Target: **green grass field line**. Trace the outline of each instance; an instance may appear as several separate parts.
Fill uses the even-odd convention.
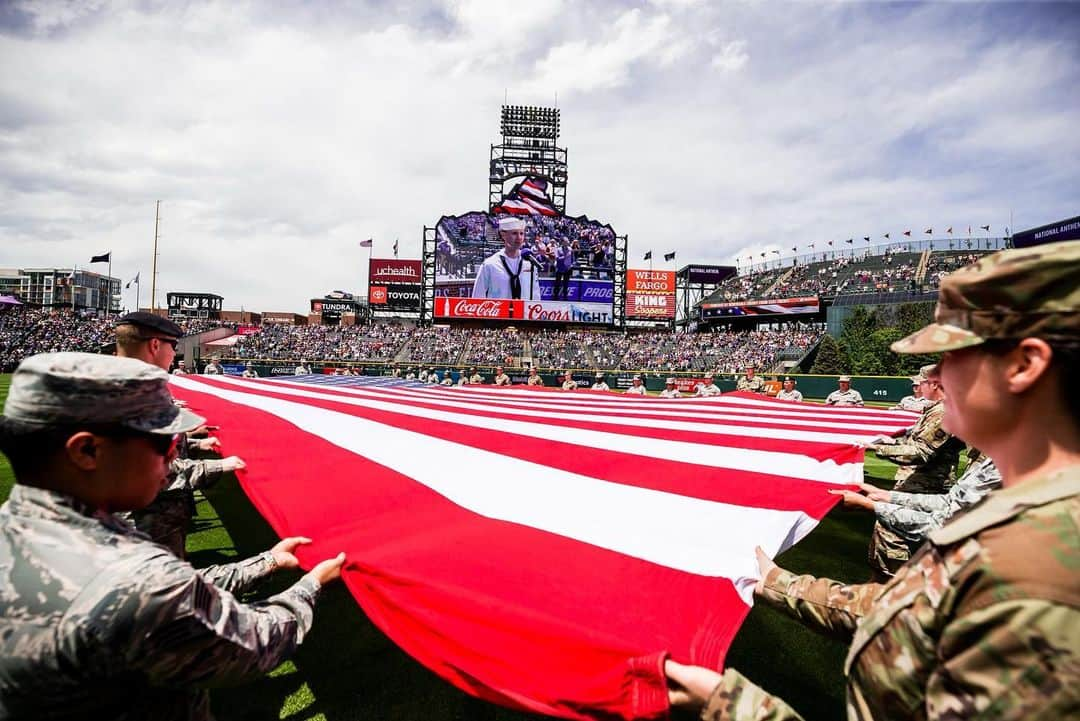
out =
[[[542,718],[478,702],[445,682],[407,656],[369,622],[343,585],[335,584],[326,589],[317,606],[315,626],[292,660],[280,666],[258,682],[212,692],[212,706],[218,721],[251,721],[274,718],[296,721],[410,721],[421,718],[436,721],[521,721]],[[839,719],[844,717],[844,688],[842,666],[847,644],[818,635],[785,616],[757,604],[734,639],[727,662],[764,688],[781,696],[810,721]],[[229,477],[200,497],[188,544],[189,560],[197,566],[228,562],[263,551],[277,540],[272,530],[251,505],[234,478]],[[787,569],[855,583],[869,578],[865,549],[873,520],[869,514],[834,510],[801,542],[777,559]],[[865,465],[867,478],[880,486],[890,485],[896,466],[868,455]],[[264,597],[290,584],[299,574],[279,573],[252,597]],[[0,501],[7,497],[13,479],[7,462],[0,454]],[[0,404],[6,395],[11,376],[0,376]]]

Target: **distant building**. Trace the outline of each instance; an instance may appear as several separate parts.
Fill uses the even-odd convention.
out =
[[[38,268],[12,269],[0,269],[0,294],[14,295],[29,305],[51,307],[57,306],[71,308],[74,300],[74,309],[120,312],[121,281],[117,278],[81,269],[63,268]]]

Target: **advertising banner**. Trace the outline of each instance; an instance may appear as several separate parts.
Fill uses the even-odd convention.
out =
[[[626,314],[627,318],[648,319],[671,319],[675,317],[676,307],[675,303],[676,275],[675,271],[663,271],[628,269],[626,275]]]
[[[626,298],[626,316],[632,318],[651,318],[670,319],[675,317],[676,306],[674,294],[665,295],[628,292]]]
[[[612,280],[606,280],[571,278],[567,285],[567,297],[562,300],[577,302],[604,303],[613,304],[614,294],[614,285]],[[473,285],[472,280],[464,281],[451,280],[439,283],[436,287],[435,296],[460,297],[469,297],[472,291]],[[540,290],[540,300],[549,301],[554,299],[554,278],[540,277],[538,282]]]
[[[238,335],[252,335],[258,333],[260,330],[260,326],[254,325],[239,325],[236,331]]]
[[[422,261],[417,260],[380,259],[371,258],[369,265],[369,285],[380,286],[398,284],[420,284],[422,280]]]
[[[736,274],[737,268],[730,266],[708,265],[688,265],[683,270],[688,282],[692,283],[713,284],[718,283]]]
[[[754,301],[744,301],[720,303],[707,303],[701,305],[701,320],[737,316],[753,316],[815,314],[821,309],[818,296]]]
[[[386,285],[369,285],[369,304],[374,309],[399,310],[415,312],[419,312],[421,303],[421,286],[417,284],[390,284]]]
[[[436,318],[490,320],[512,320],[532,322],[579,323],[610,325],[614,323],[613,306],[606,303],[578,303],[566,301],[529,301],[505,299],[465,298],[444,297],[435,298],[434,314]]]
[[[629,269],[626,273],[626,292],[634,292],[668,294],[674,294],[676,286],[675,271],[661,271]]]

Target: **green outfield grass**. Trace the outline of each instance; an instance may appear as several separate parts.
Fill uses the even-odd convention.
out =
[[[476,701],[435,676],[402,652],[368,621],[342,584],[328,586],[318,604],[314,628],[292,660],[279,667],[262,680],[240,687],[213,691],[213,710],[219,721],[252,721],[273,718],[301,721],[492,720],[505,721],[541,718]],[[758,605],[751,612],[732,645],[727,662],[769,691],[776,692],[810,720],[827,720],[844,718],[842,665],[847,645],[818,635],[783,615]],[[188,543],[189,559],[197,566],[228,562],[266,550],[277,540],[275,534],[250,504],[234,478],[227,478],[202,496]],[[777,560],[788,569],[856,583],[870,576],[865,559],[872,518],[869,514],[835,510],[804,540]],[[870,482],[888,486],[897,467],[868,455],[865,471]],[[291,583],[299,574],[280,573],[257,593],[263,597]],[[5,459],[0,454],[0,500],[6,499],[13,479]],[[6,396],[10,376],[0,375],[0,404]]]

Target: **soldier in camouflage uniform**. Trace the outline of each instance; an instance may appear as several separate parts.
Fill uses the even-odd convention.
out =
[[[753,366],[748,366],[745,375],[738,379],[736,390],[760,393],[765,392],[765,382],[760,376],[756,376],[756,368]]]
[[[1080,706],[1080,412],[1073,371],[1080,359],[1080,243],[1072,242],[999,252],[943,278],[934,324],[892,345],[895,352],[943,354],[941,378],[946,390],[946,428],[993,456],[1002,474],[1002,488],[929,535],[928,541],[888,584],[849,585],[790,573],[776,566],[758,549],[762,577],[754,591],[760,599],[831,635],[853,639],[845,664],[848,719],[866,719],[1060,719],[1077,717]],[[703,708],[702,719],[800,719],[788,705],[728,667],[723,673],[669,661],[666,668],[673,705]]]
[[[133,359],[78,353],[36,355],[23,361],[14,374],[0,423],[0,449],[10,460],[17,482],[0,511],[0,719],[210,719],[207,687],[258,678],[290,656],[312,625],[314,603],[323,584],[339,576],[344,554],[319,564],[290,588],[254,605],[241,603],[235,597],[275,569],[299,566],[294,551],[309,539],[286,538],[269,551],[242,562],[197,571],[113,515],[151,501],[163,483],[180,434],[199,425],[203,419],[173,405],[165,371]]]
[[[168,484],[148,506],[120,515],[155,542],[165,546],[181,559],[186,557],[186,541],[187,531],[196,511],[194,491],[210,487],[225,475],[245,467],[243,460],[235,456],[219,459],[192,459],[187,456],[189,451],[215,451],[219,444],[216,438],[185,438],[179,447],[179,455],[170,465]],[[175,349],[175,340],[182,336],[182,329],[167,319],[147,312],[132,312],[117,320],[115,335],[118,356],[137,359],[168,371]]]
[[[881,457],[903,464],[896,472],[894,490],[899,492],[925,494],[941,494],[949,489],[964,443],[941,428],[945,409],[942,401],[944,396],[937,367],[932,365],[922,368],[920,374],[922,396],[931,403],[923,412],[917,424],[900,439],[883,438],[867,447]],[[877,580],[884,580],[892,576],[910,557],[909,544],[903,536],[879,522],[875,523],[868,551],[868,560]]]
[[[845,507],[872,510],[883,528],[903,538],[913,554],[931,532],[939,528],[960,511],[973,506],[989,493],[1001,487],[1001,475],[990,458],[973,450],[969,455],[969,465],[961,477],[945,494],[922,494],[882,490],[870,484],[862,484],[861,489],[865,495],[847,490],[829,491],[842,496]]]
[[[912,394],[901,399],[898,404],[890,408],[890,410],[904,410],[921,413],[930,403],[927,399],[923,398],[921,393],[922,375],[911,376],[912,386]]]
[[[826,405],[845,406],[856,406],[860,407],[864,405],[864,401],[860,393],[850,387],[851,379],[848,375],[843,375],[838,377],[838,389],[830,393],[826,398]]]

